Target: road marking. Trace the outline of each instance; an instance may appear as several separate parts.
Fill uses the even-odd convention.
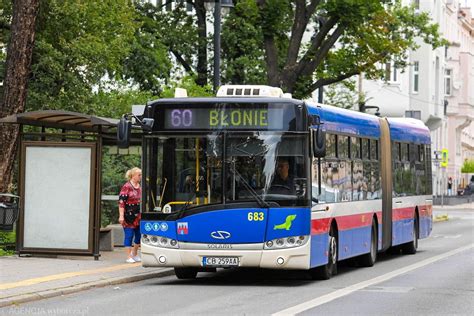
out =
[[[430,264],[470,249],[474,247],[474,243],[436,256],[432,257],[411,265],[391,272],[366,281],[361,282],[333,292],[294,306],[273,314],[274,316],[287,315],[294,315],[305,311],[324,304],[362,289],[388,280],[398,276]]]
[[[456,235],[435,235],[431,237],[436,238],[454,239],[457,239],[462,237],[462,235],[458,234]]]
[[[125,264],[117,265],[100,269],[88,270],[51,275],[19,281],[18,282],[4,283],[0,284],[0,290],[4,290],[19,287],[34,285],[40,283],[58,280],[79,276],[84,275],[94,274],[106,272],[111,272],[115,271],[130,268],[137,267],[141,264],[137,263],[131,264],[127,263]]]

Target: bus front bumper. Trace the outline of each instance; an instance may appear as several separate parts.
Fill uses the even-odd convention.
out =
[[[305,245],[298,247],[282,249],[263,250],[263,244],[256,245],[261,249],[244,250],[246,249],[233,249],[229,250],[215,249],[188,249],[193,247],[188,245],[185,249],[162,248],[149,245],[142,243],[141,246],[142,266],[147,267],[203,267],[203,257],[239,257],[239,267],[247,267],[277,269],[300,269],[305,270],[310,268],[310,239]],[[207,244],[201,244],[201,248]]]

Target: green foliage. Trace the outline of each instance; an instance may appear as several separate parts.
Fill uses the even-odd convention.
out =
[[[461,173],[474,173],[474,160],[465,160],[461,169]]]
[[[265,62],[262,56],[264,56],[264,50],[261,44],[263,40],[262,32],[259,26],[259,14],[256,2],[252,0],[243,0],[236,3],[233,12],[226,21],[222,36],[222,57],[225,61],[223,64],[223,82],[229,82],[235,84],[266,84],[266,73]]]
[[[174,83],[164,89],[161,96],[165,98],[174,98],[175,88],[182,88],[186,89],[189,97],[200,97],[215,96],[212,90],[212,86],[208,85],[203,87],[197,84],[194,78],[190,76],[185,76],[180,82]]]
[[[165,23],[159,17],[161,14],[161,10],[148,2],[143,3],[139,1],[135,2],[136,20],[139,25],[135,32],[135,39],[131,51],[124,64],[123,78],[129,79],[138,84],[141,90],[151,91],[154,95],[158,95],[161,91],[161,83],[168,82],[172,66],[171,60],[168,55],[168,49],[164,43],[163,39],[163,35],[167,36],[167,33],[157,32],[161,23]]]
[[[103,85],[122,73],[122,63],[133,47],[135,31],[138,25],[134,20],[135,12],[130,2],[126,0],[88,1],[74,0],[69,1],[53,0],[41,1],[39,16],[37,20],[37,31],[29,87],[27,106],[27,110],[50,109],[61,109],[93,114],[97,114],[94,107],[90,106],[93,100],[93,90],[101,90]]]
[[[153,98],[153,94],[147,91],[133,90],[128,90],[124,88],[117,87],[112,90],[102,90],[95,93],[90,96],[90,101],[89,105],[93,108],[94,113],[101,116],[108,117],[119,118],[122,114],[131,112],[132,105],[139,104],[146,104],[147,101]]]
[[[0,256],[5,256],[12,255],[14,254],[14,250],[12,250],[6,247],[8,245],[15,244],[16,240],[16,235],[15,231],[11,232],[0,232]]]
[[[355,80],[348,79],[328,86],[325,90],[325,98],[324,103],[335,106],[347,109],[356,108],[357,110],[358,104],[358,95],[355,89]]]
[[[194,57],[200,45],[207,45],[207,41],[202,42],[199,38],[196,23],[196,17],[187,13],[185,9],[185,2],[178,3],[175,9],[171,11],[163,10],[161,6],[156,6],[148,1],[135,1],[135,8],[140,26],[137,30],[137,42],[133,49],[133,53],[127,60],[125,67],[125,76],[134,80],[139,84],[141,89],[151,90],[156,95],[161,94],[161,89],[160,84],[169,83],[170,74],[174,70],[170,57],[172,54],[175,58],[176,62],[174,67],[183,66],[190,75],[195,75]]]

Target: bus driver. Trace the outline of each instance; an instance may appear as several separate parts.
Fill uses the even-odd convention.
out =
[[[289,163],[288,159],[284,158],[278,158],[276,172],[270,187],[269,193],[277,194],[294,195],[296,194],[295,185],[293,176],[289,174]]]

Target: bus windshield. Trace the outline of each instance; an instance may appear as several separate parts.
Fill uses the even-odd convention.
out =
[[[257,202],[262,206],[271,201],[283,206],[307,206],[309,202],[307,183],[305,155],[306,149],[306,135],[293,133],[255,132],[233,132],[229,133],[212,133],[207,135],[191,136],[187,135],[151,137],[145,139],[146,158],[145,167],[146,210],[151,211],[169,204],[174,211],[210,204],[223,204],[248,201]]]

